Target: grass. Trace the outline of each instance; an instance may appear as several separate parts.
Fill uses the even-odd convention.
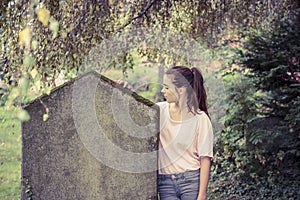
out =
[[[5,111],[0,107],[0,123],[1,121],[0,128],[0,199],[5,200],[9,200],[20,199],[21,189],[21,124],[20,120],[13,118],[14,114],[12,111]]]

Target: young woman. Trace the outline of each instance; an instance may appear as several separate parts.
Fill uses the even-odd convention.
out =
[[[206,93],[203,82],[203,78],[199,70],[196,67],[191,69],[183,66],[176,66],[169,69],[165,73],[162,92],[167,102],[162,102],[158,103],[160,110],[160,133],[159,156],[159,164],[158,187],[160,200],[201,200],[206,199],[206,194],[210,173],[210,165],[213,154],[213,135],[212,126],[208,114],[206,100]]]
[[[168,69],[164,75],[163,88],[161,91],[167,101],[158,103],[160,110],[160,129],[158,182],[158,190],[160,200],[202,200],[206,199],[206,194],[210,173],[210,165],[213,154],[213,132],[211,123],[208,115],[206,97],[206,92],[204,86],[203,78],[199,70],[196,67],[191,69],[183,66],[175,66]],[[127,83],[118,81],[118,83],[130,88]]]

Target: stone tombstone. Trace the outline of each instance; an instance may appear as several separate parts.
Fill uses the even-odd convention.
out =
[[[54,199],[69,200],[79,199],[86,200],[132,200],[144,200],[157,199],[157,155],[158,143],[157,138],[159,130],[159,108],[151,102],[126,89],[119,86],[107,78],[95,72],[90,72],[53,90],[49,95],[40,97],[24,107],[32,118],[28,122],[22,123],[22,186],[21,199],[33,199],[50,200]],[[49,118],[44,121],[43,116],[48,109]]]

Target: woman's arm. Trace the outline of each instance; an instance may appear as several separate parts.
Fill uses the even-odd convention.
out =
[[[206,198],[206,194],[209,180],[210,174],[210,170],[211,158],[206,156],[205,157],[201,157],[201,161],[200,176],[200,186],[199,191],[198,200],[205,200]]]

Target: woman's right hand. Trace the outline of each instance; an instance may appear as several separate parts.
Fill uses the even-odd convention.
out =
[[[126,81],[120,80],[116,80],[115,82],[123,87],[128,89],[132,89],[132,86]]]

